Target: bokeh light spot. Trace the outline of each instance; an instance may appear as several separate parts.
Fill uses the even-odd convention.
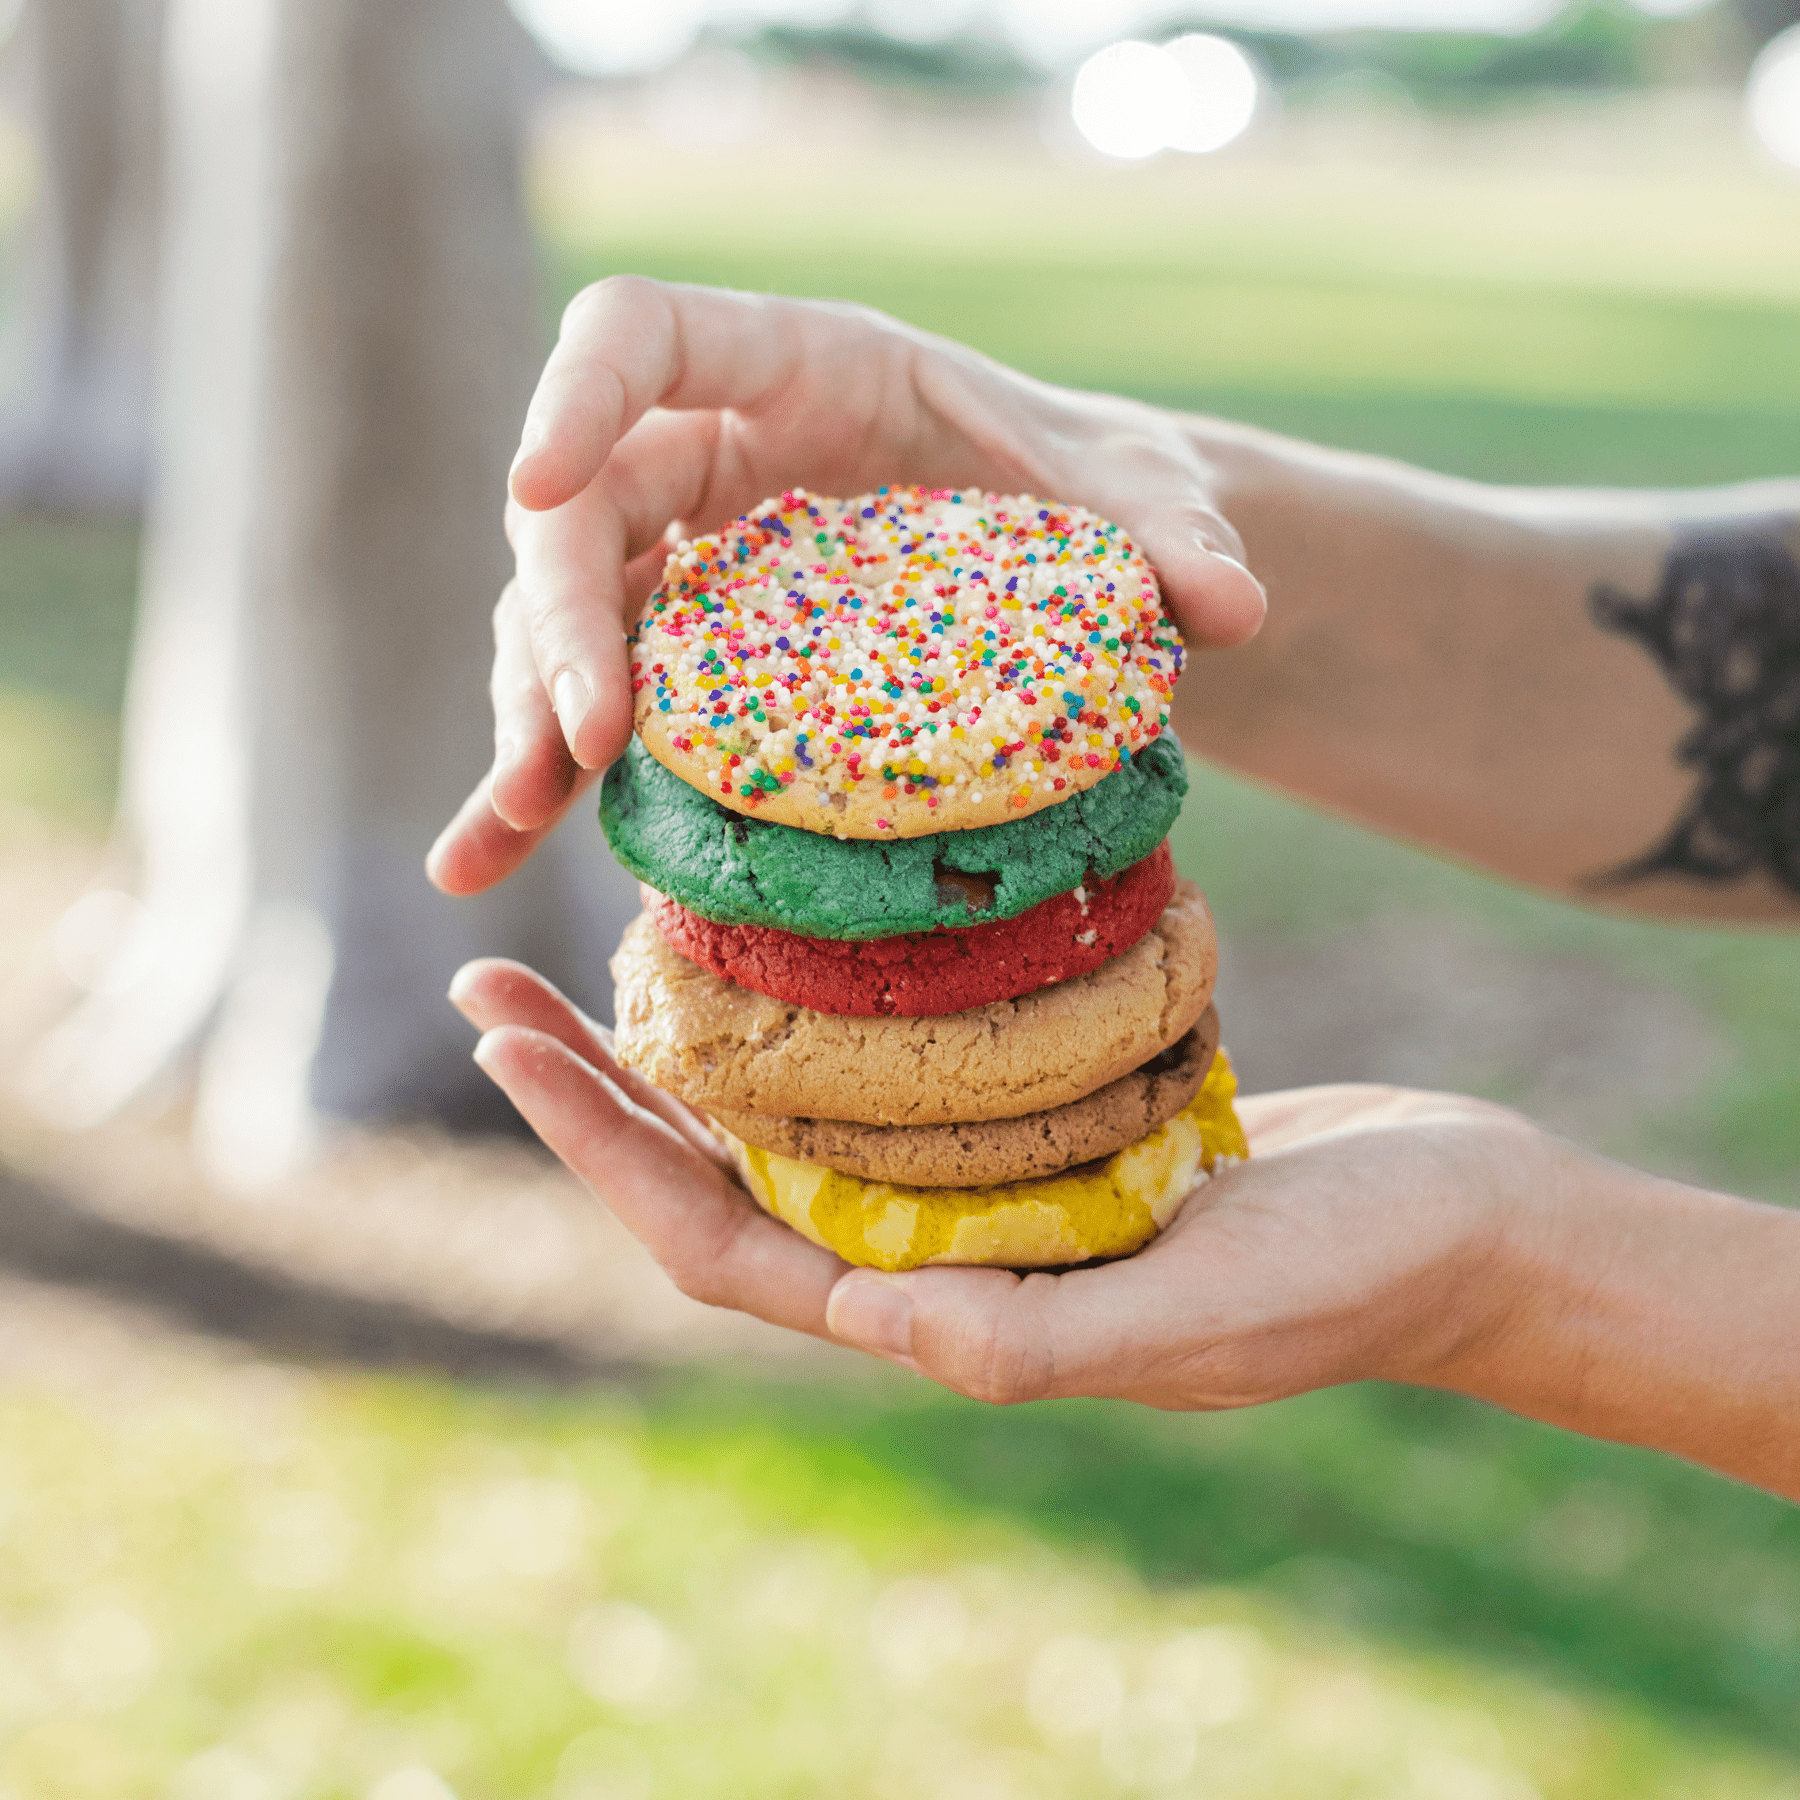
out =
[[[596,1699],[625,1708],[658,1709],[676,1701],[679,1682],[680,1646],[659,1618],[645,1609],[619,1600],[589,1609],[574,1621],[568,1636],[568,1665],[576,1680]]]
[[[889,1676],[904,1685],[916,1684],[956,1658],[963,1648],[970,1628],[966,1609],[957,1591],[943,1582],[916,1578],[899,1581],[886,1589],[875,1599],[870,1619],[870,1645],[876,1661]]]
[[[1069,1739],[1101,1731],[1116,1719],[1125,1700],[1124,1678],[1117,1653],[1110,1645],[1080,1633],[1065,1633],[1046,1642],[1032,1662],[1027,1683],[1027,1712],[1040,1731],[1051,1740]]]
[[[1795,26],[1777,36],[1763,49],[1752,68],[1746,92],[1746,112],[1752,131],[1765,149],[1780,162],[1800,170],[1800,26]]]
[[[1104,155],[1127,161],[1143,160],[1167,148],[1200,155],[1223,148],[1246,131],[1257,109],[1260,82],[1253,63],[1235,43],[1212,34],[1192,33],[1163,46],[1127,39],[1096,52],[1083,63],[1075,78],[1070,99],[1071,119],[1086,142]]]
[[[694,0],[657,0],[655,5],[634,4],[631,0],[508,0],[513,12],[555,62],[577,74],[596,77],[635,74],[665,66],[692,45],[704,20],[704,8]]]
[[[1086,60],[1076,75],[1071,96],[1071,117],[1084,139],[1102,154],[1124,160],[1140,160],[1154,155],[1166,146],[1173,123],[1185,113],[1189,91],[1181,70],[1163,50],[1142,41],[1127,40],[1107,46]]]
[[[1185,81],[1185,97],[1171,121],[1165,140],[1169,148],[1200,155],[1218,150],[1240,137],[1252,122],[1258,104],[1259,84],[1257,73],[1248,56],[1233,42],[1215,35],[1198,33],[1181,36],[1163,48],[1165,55],[1172,60]]]
[[[157,1640],[148,1625],[135,1614],[117,1606],[99,1606],[77,1613],[64,1622],[53,1645],[52,1666],[59,1683],[83,1709],[97,1713],[119,1710],[141,1697],[154,1677],[158,1662]]]

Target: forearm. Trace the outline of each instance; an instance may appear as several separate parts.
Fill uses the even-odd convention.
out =
[[[1510,1220],[1485,1269],[1495,1324],[1473,1336],[1430,1380],[1531,1417],[1592,1436],[1664,1450],[1800,1501],[1800,1213],[1698,1190],[1585,1156],[1570,1159],[1567,1177]]]
[[[1800,483],[1690,495],[1540,492],[1486,487],[1203,420],[1190,427],[1218,477],[1220,505],[1242,534],[1250,564],[1269,589],[1270,613],[1261,637],[1241,651],[1193,657],[1176,696],[1176,724],[1189,746],[1254,776],[1553,892],[1656,911],[1791,920],[1800,916],[1800,889],[1771,875],[1756,845],[1736,846],[1748,868],[1716,878],[1690,869],[1639,866],[1668,839],[1705,777],[1679,754],[1702,709],[1675,687],[1678,672],[1632,631],[1602,621],[1605,595],[1653,598],[1667,582],[1674,547],[1711,526],[1726,538],[1800,548]],[[1800,590],[1762,597],[1800,656]]]

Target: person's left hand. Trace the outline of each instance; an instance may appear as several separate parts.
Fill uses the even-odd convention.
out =
[[[1240,1101],[1253,1158],[1199,1184],[1174,1222],[1134,1258],[1055,1274],[941,1266],[896,1276],[850,1267],[758,1208],[698,1114],[616,1062],[608,1034],[522,965],[489,959],[465,966],[450,989],[453,1002],[484,1033],[475,1057],[547,1143],[641,1241],[684,1293],[797,1330],[864,1349],[978,1399],[1002,1403],[1076,1394],[1128,1398],[1165,1408],[1222,1409],[1369,1377],[1456,1387],[1459,1363],[1505,1331],[1514,1258],[1501,1250],[1529,1238],[1539,1197],[1556,1195],[1579,1152],[1500,1106],[1449,1096],[1359,1085],[1299,1090]]]
[[[1218,473],[1182,419],[1137,401],[1058,388],[866,308],[612,276],[575,297],[534,396],[509,485],[506,525],[518,566],[494,613],[495,763],[431,850],[427,871],[446,893],[479,893],[516,869],[629,741],[633,714],[626,636],[663,571],[670,548],[795,485],[846,496],[892,482],[1037,493],[1085,505],[1125,528],[1156,569],[1166,605],[1190,648],[1244,643],[1263,620],[1264,589],[1242,564],[1242,543],[1217,506]]]

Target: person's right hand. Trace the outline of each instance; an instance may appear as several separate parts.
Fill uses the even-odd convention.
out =
[[[618,1061],[610,1035],[520,964],[489,960],[464,967],[451,999],[483,1035],[475,1057],[542,1137],[692,1297],[871,1353],[978,1399],[1002,1403],[1090,1395],[1190,1411],[1239,1407],[1352,1381],[1379,1379],[1450,1389],[1588,1434],[1662,1448],[1800,1500],[1800,1335],[1794,1331],[1794,1294],[1800,1290],[1800,1215],[1650,1177],[1581,1150],[1508,1109],[1475,1099],[1370,1086],[1312,1088],[1239,1099],[1252,1158],[1200,1182],[1170,1225],[1132,1258],[1060,1272],[933,1266],[898,1275],[851,1267],[758,1207],[702,1117]]]
[[[1124,526],[1155,567],[1173,617],[1190,647],[1238,645],[1254,634],[1264,613],[1264,591],[1243,565],[1240,539],[1214,506],[1214,472],[1174,418],[1142,403],[1055,388],[860,306],[790,300],[615,277],[587,289],[572,302],[526,418],[506,519],[518,567],[495,612],[495,764],[432,849],[430,876],[449,893],[477,893],[517,868],[599,770],[621,755],[633,725],[625,640],[674,540],[703,533],[792,486],[841,497],[889,484],[987,488],[1080,503]]]

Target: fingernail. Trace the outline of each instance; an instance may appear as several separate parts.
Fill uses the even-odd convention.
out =
[[[1222,563],[1246,576],[1263,597],[1266,605],[1267,595],[1266,586],[1257,575],[1240,560],[1217,550],[1209,552],[1215,561]]]
[[[880,1354],[905,1357],[912,1355],[912,1327],[914,1306],[909,1294],[889,1276],[869,1272],[850,1275],[839,1282],[828,1300],[827,1325],[834,1335],[850,1344]]]
[[[577,735],[588,713],[591,703],[591,692],[585,679],[573,669],[565,669],[556,676],[553,688],[553,699],[555,711],[570,751],[574,755]]]
[[[483,1034],[472,1052],[473,1060],[492,1079],[498,1081],[493,1065],[495,1058],[497,1031],[489,1030]]]
[[[544,443],[546,434],[541,424],[528,420],[522,429],[520,443],[509,472],[509,481],[523,463]]]
[[[454,823],[444,828],[427,853],[424,865],[427,876],[435,885],[439,882],[455,828]]]
[[[497,816],[508,825],[518,830],[518,822],[509,815],[502,797],[502,791],[512,770],[519,758],[518,742],[510,737],[499,737],[496,742],[493,765],[488,782],[489,802]]]
[[[473,984],[474,964],[464,964],[454,975],[447,991],[448,1001],[467,1017],[472,1017],[469,1010],[469,990]]]

